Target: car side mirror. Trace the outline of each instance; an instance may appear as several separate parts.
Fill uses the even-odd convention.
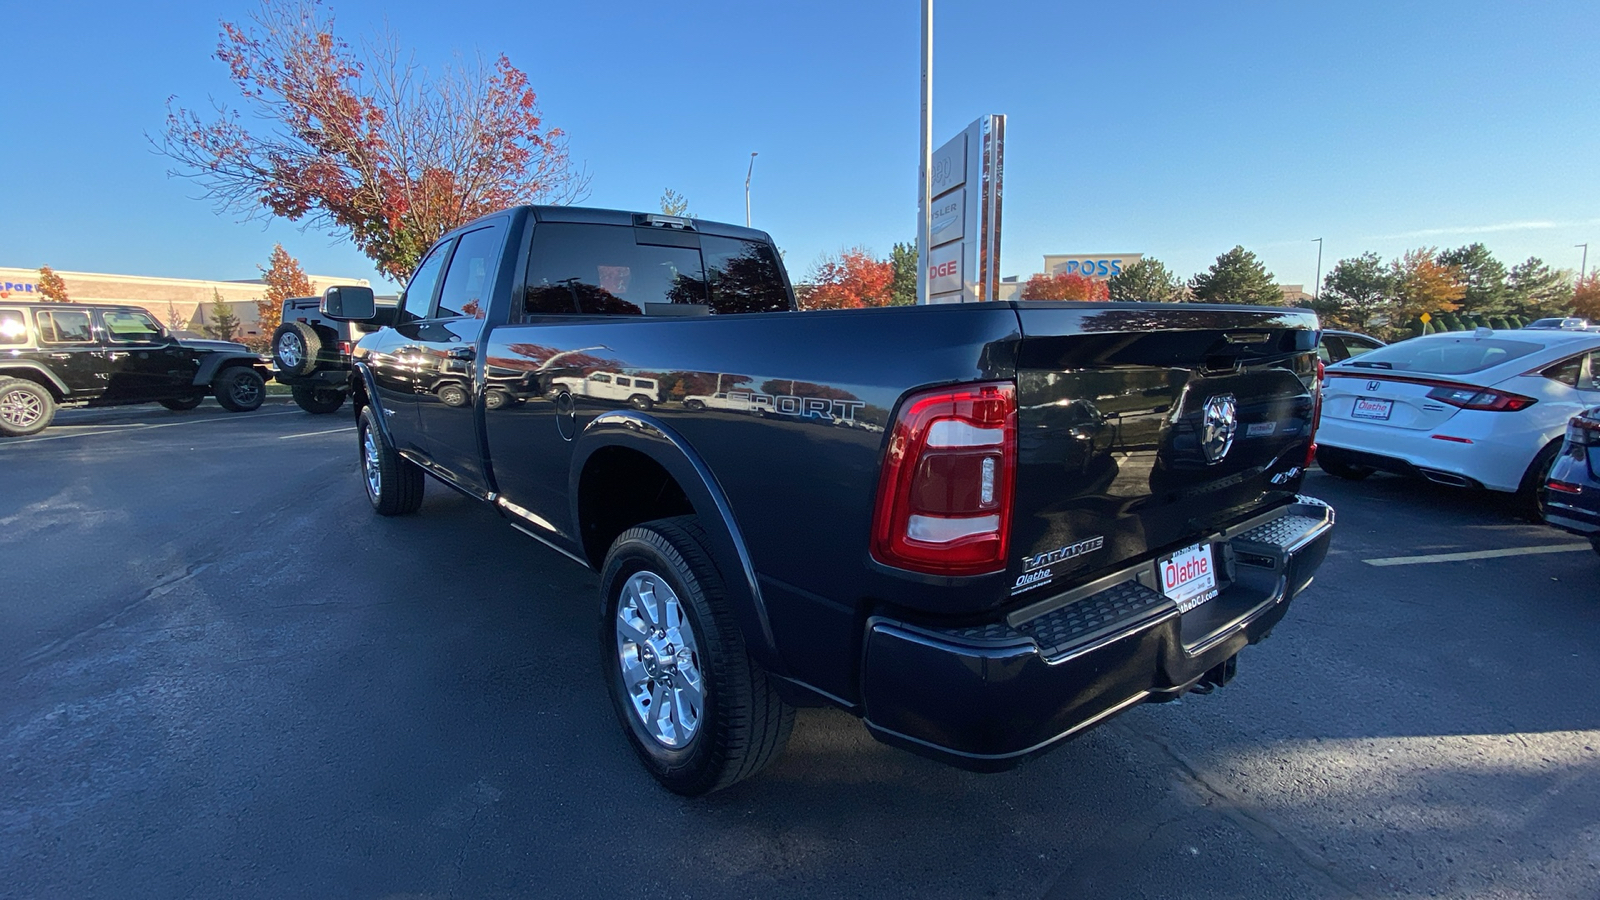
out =
[[[330,287],[325,290],[320,308],[321,313],[324,317],[338,321],[355,322],[364,322],[373,320],[376,316],[376,307],[373,290],[369,287],[344,285]]]

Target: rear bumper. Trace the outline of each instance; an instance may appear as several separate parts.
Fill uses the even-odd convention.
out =
[[[1146,563],[1042,602],[989,626],[944,631],[879,617],[869,620],[862,674],[863,715],[870,732],[878,739],[969,770],[998,771],[1040,754],[1141,701],[1174,699],[1199,684],[1223,684],[1232,677],[1238,651],[1264,637],[1308,584],[1326,555],[1333,531],[1333,510],[1319,501],[1305,499],[1230,530],[1216,543],[1218,568],[1226,576],[1218,597],[1183,614],[1153,587],[1154,564]]]
[[[1518,491],[1524,472],[1549,439],[1534,430],[1500,433],[1460,414],[1437,429],[1413,431],[1325,417],[1317,433],[1318,450],[1332,450],[1357,464],[1405,475],[1422,477],[1441,483],[1507,492]],[[1449,440],[1433,437],[1436,433],[1459,439]]]

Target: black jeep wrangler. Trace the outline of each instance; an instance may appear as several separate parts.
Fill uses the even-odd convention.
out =
[[[130,306],[0,301],[0,436],[25,436],[46,429],[59,406],[109,406],[156,402],[174,411],[196,408],[209,393],[225,408],[237,412],[256,410],[264,400],[266,369],[261,358],[239,343],[210,341],[187,343],[172,336],[148,311]]]
[[[351,348],[362,336],[392,322],[396,301],[388,298],[377,299],[379,317],[375,322],[349,323],[325,318],[320,311],[321,297],[286,299],[282,312],[281,324],[272,334],[271,351],[275,380],[290,387],[294,401],[305,411],[315,414],[330,414],[341,408],[348,393]]]

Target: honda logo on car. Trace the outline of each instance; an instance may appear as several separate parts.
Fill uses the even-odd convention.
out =
[[[1205,555],[1191,556],[1180,564],[1176,559],[1167,561],[1163,568],[1163,579],[1165,589],[1170,592],[1197,578],[1201,578],[1210,573],[1210,559]]]

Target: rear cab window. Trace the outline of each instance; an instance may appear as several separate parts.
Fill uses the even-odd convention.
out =
[[[728,314],[790,310],[789,294],[771,246],[756,241],[637,226],[564,223],[540,223],[535,229],[522,308],[524,316],[573,315],[643,315]]]
[[[1476,373],[1545,349],[1543,344],[1499,338],[1481,338],[1465,334],[1461,337],[1436,340],[1414,339],[1375,349],[1340,365],[1353,369],[1375,369],[1443,375],[1462,375]]]
[[[0,344],[21,344],[27,342],[28,336],[26,322],[22,311],[13,309],[0,309]]]
[[[73,344],[94,343],[94,338],[89,311],[65,310],[37,310],[35,314],[35,323],[42,343],[57,344]]]

